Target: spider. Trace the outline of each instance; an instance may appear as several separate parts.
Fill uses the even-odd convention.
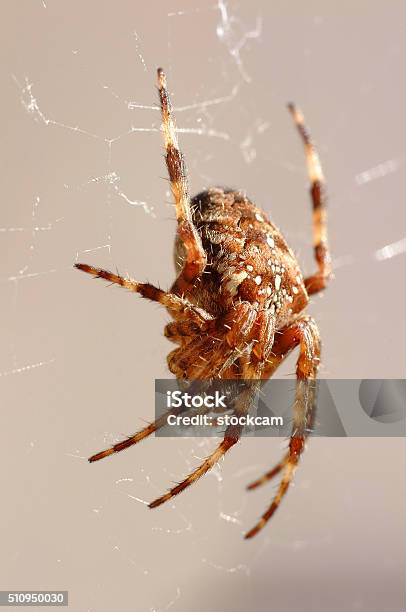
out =
[[[317,271],[307,278],[303,277],[294,254],[279,230],[261,209],[248,199],[243,191],[214,187],[190,198],[185,160],[179,148],[175,124],[164,71],[158,68],[157,75],[167,167],[176,210],[177,232],[175,243],[175,261],[177,276],[169,292],[86,264],[76,263],[78,269],[126,288],[166,307],[173,320],[165,326],[165,336],[178,345],[167,357],[169,370],[179,379],[244,379],[253,383],[236,399],[234,413],[241,415],[247,414],[257,383],[270,377],[293,349],[299,346],[292,431],[287,452],[278,464],[248,487],[253,490],[281,472],[280,484],[269,507],[254,527],[244,535],[250,539],[261,530],[277,509],[290,484],[304,447],[315,404],[314,386],[320,359],[320,337],[315,321],[303,313],[310,296],[325,288],[332,274],[327,235],[325,185],[318,154],[307,130],[301,112],[292,104],[287,105],[304,145],[310,181],[310,194],[313,207],[313,240]],[[149,508],[155,508],[183,491],[211,469],[240,439],[242,428],[237,425],[229,425],[220,444],[190,475],[163,495],[149,504]],[[166,414],[140,431],[115,445],[90,457],[89,461],[94,462],[134,445],[165,425]]]

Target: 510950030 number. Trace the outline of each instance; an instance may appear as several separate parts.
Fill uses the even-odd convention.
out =
[[[0,591],[0,606],[68,606],[68,591]]]

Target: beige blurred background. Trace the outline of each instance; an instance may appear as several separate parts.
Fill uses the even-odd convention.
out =
[[[328,182],[330,234],[337,277],[323,297],[315,297],[309,309],[320,325],[323,341],[323,377],[405,378],[404,274],[406,257],[404,79],[406,10],[403,2],[298,2],[171,0],[166,2],[47,0],[3,2],[2,63],[2,200],[0,226],[1,337],[0,382],[2,400],[0,588],[70,589],[70,608],[76,612],[225,611],[399,611],[404,609],[405,528],[404,439],[322,439],[311,441],[291,491],[267,529],[249,543],[241,538],[270,502],[275,485],[247,494],[244,485],[279,459],[284,441],[245,439],[214,472],[172,503],[152,512],[144,505],[189,471],[212,448],[214,441],[154,439],[100,464],[88,465],[86,457],[152,419],[154,379],[168,376],[165,358],[171,347],[161,333],[168,316],[162,309],[72,270],[75,259],[110,268],[168,287],[173,279],[171,251],[175,227],[166,178],[156,102],[155,71],[158,64],[166,67],[194,193],[214,183],[244,188],[285,232],[307,272],[312,270],[310,209],[302,148],[284,105],[290,98],[300,104],[319,147]],[[292,360],[281,374],[294,372]]]

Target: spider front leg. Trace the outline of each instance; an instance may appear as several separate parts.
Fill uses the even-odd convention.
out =
[[[145,298],[157,302],[166,307],[172,316],[177,320],[192,321],[199,325],[204,326],[212,317],[202,309],[194,305],[186,299],[164,291],[148,283],[140,283],[113,273],[109,271],[85,264],[78,263],[74,266],[80,270],[89,274],[96,278],[100,278],[125,288],[132,292],[138,293]]]
[[[166,78],[163,70],[158,68],[158,84],[162,117],[162,124],[166,154],[166,162],[175,203],[176,215],[178,226],[178,234],[184,247],[185,257],[184,266],[173,286],[172,291],[177,294],[181,294],[189,289],[204,270],[207,262],[207,257],[202,245],[200,237],[193,223],[188,185],[187,169],[183,155],[178,146],[175,123],[173,118],[171,104],[166,84]]]
[[[298,343],[300,347],[300,354],[297,362],[296,373],[297,379],[292,432],[288,452],[285,458],[274,468],[258,481],[252,484],[249,488],[254,488],[268,480],[279,472],[283,470],[283,476],[274,499],[268,509],[262,516],[259,522],[246,534],[244,538],[251,538],[261,530],[272,516],[278,507],[290,484],[304,448],[305,441],[312,418],[315,400],[315,383],[320,357],[320,336],[316,325],[313,319],[307,317],[298,320],[285,330],[273,347],[273,351],[280,355],[282,360]]]
[[[304,145],[309,176],[311,183],[310,193],[313,206],[313,240],[315,256],[318,267],[318,272],[304,280],[308,295],[316,293],[325,288],[332,275],[331,258],[328,244],[327,231],[327,220],[326,201],[325,182],[318,153],[308,131],[305,126],[303,116],[299,109],[289,103],[288,107],[292,115]]]
[[[208,313],[192,304],[187,300],[178,296],[164,291],[148,283],[140,283],[105,270],[88,265],[79,263],[74,266],[80,270],[92,275],[93,277],[104,279],[134,292],[138,293],[143,297],[159,303],[166,307],[171,314],[179,323],[184,322],[190,326],[194,325],[198,329],[204,329],[212,318]],[[166,424],[166,419],[169,414],[174,414],[177,412],[171,411],[164,415],[135,434],[105,450],[99,452],[89,458],[89,462],[94,462],[130,447],[136,444],[156,431]]]

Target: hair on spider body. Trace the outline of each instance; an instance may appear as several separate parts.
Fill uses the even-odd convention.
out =
[[[75,264],[78,269],[126,288],[164,306],[173,319],[165,328],[165,336],[178,346],[167,357],[169,370],[179,379],[188,380],[236,379],[245,381],[243,389],[234,402],[234,415],[242,416],[248,413],[261,380],[269,378],[294,348],[300,348],[296,369],[296,387],[291,438],[287,452],[277,465],[247,488],[254,489],[281,473],[280,484],[268,508],[256,525],[244,537],[251,538],[262,529],[278,507],[289,486],[299,461],[314,413],[314,384],[320,360],[320,337],[315,321],[303,312],[308,303],[309,296],[325,288],[331,276],[331,263],[327,238],[327,223],[324,181],[318,154],[306,128],[300,111],[291,103],[289,108],[304,146],[310,181],[310,196],[313,207],[313,241],[317,272],[304,279],[295,256],[280,231],[260,208],[254,205],[242,191],[213,187],[190,199],[186,164],[179,147],[165,75],[162,69],[158,69],[158,87],[161,109],[166,162],[176,211],[177,227],[175,250],[176,279],[168,293],[148,283],[141,283],[86,264]],[[243,429],[238,425],[228,425],[220,444],[189,476],[150,504],[151,508],[157,507],[187,488],[213,467],[240,438]],[[132,446],[165,425],[172,409],[137,433],[89,458],[91,463]]]
[[[308,297],[299,265],[292,251],[278,228],[270,222],[266,214],[252,203],[242,191],[217,187],[200,193],[191,200],[191,209],[193,222],[199,233],[207,259],[205,274],[184,294],[192,301],[214,315],[225,312],[236,303],[246,301],[254,305],[259,310],[267,309],[274,316],[276,329],[284,326],[292,316],[304,309],[308,302]],[[178,238],[176,242],[175,255],[179,269],[183,268],[184,252],[182,242]]]

